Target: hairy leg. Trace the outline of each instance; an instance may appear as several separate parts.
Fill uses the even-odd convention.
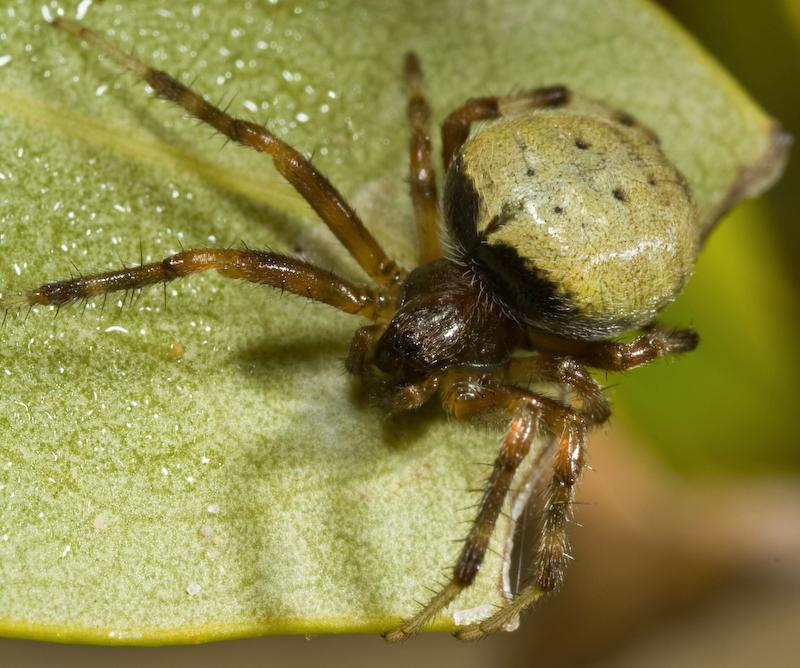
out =
[[[552,431],[557,431],[582,420],[576,415],[556,402],[510,386],[481,384],[480,381],[458,381],[439,388],[446,406],[452,416],[461,417],[477,412],[494,409],[506,410],[512,414],[512,420],[496,458],[476,516],[453,571],[452,577],[434,596],[417,615],[385,635],[388,641],[402,641],[417,633],[474,581],[482,563],[498,517],[517,468],[527,454],[539,428],[540,421]]]
[[[277,170],[311,206],[368,275],[381,285],[395,285],[408,273],[388,257],[357,215],[341,195],[319,171],[298,151],[274,135],[261,125],[232,117],[165,72],[152,68],[121,50],[109,41],[76,21],[59,17],[53,20],[52,25],[84,40],[147,83],[159,96],[180,106],[191,115],[208,124],[227,137],[253,149],[270,155]]]
[[[493,119],[505,115],[528,109],[543,107],[560,106],[568,102],[569,96],[568,90],[562,86],[539,88],[509,96],[472,98],[448,115],[442,125],[443,156],[444,168],[448,168],[454,157],[468,137],[471,124],[476,121]]]
[[[382,290],[354,285],[329,272],[297,259],[269,252],[245,249],[221,249],[207,248],[185,250],[157,262],[124,269],[80,276],[60,281],[50,282],[22,294],[0,300],[0,308],[6,310],[27,305],[62,305],[117,291],[129,291],[160,283],[165,283],[191,274],[209,270],[216,270],[226,277],[264,284],[333,306],[343,311],[375,320],[387,317],[394,307],[393,299],[387,297]]]
[[[439,236],[438,221],[438,201],[435,174],[432,157],[430,122],[430,108],[425,97],[423,76],[420,64],[416,54],[410,52],[406,54],[404,66],[408,95],[408,117],[410,128],[409,152],[410,158],[409,171],[411,192],[420,250],[420,262],[423,264],[441,257],[442,253]]]
[[[486,635],[500,631],[519,614],[537,601],[545,594],[560,587],[569,556],[567,529],[571,517],[575,488],[586,462],[585,449],[585,425],[578,421],[569,424],[562,436],[555,455],[553,476],[549,486],[547,499],[545,503],[532,576],[522,589],[509,603],[483,622],[468,626],[457,633],[458,638],[464,640],[480,639]]]
[[[659,357],[687,352],[695,349],[699,341],[698,335],[691,329],[675,330],[656,325],[651,325],[643,330],[643,333],[628,343],[619,343],[611,341],[583,341],[563,338],[531,328],[528,329],[528,344],[531,349],[552,352],[570,356],[579,362],[595,368],[611,371],[624,371],[647,363]]]

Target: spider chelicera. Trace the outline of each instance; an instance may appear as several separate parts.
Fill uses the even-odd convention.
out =
[[[371,320],[354,333],[345,367],[352,374],[380,373],[390,380],[395,411],[413,410],[437,396],[450,416],[461,419],[493,409],[511,416],[475,517],[450,578],[415,616],[384,636],[391,641],[404,640],[419,631],[475,580],[517,469],[540,432],[551,435],[533,465],[539,470],[552,466],[532,570],[515,597],[485,621],[461,628],[457,636],[470,640],[501,629],[543,594],[559,587],[567,559],[567,530],[575,488],[585,463],[586,431],[610,417],[609,402],[585,367],[622,371],[660,357],[692,350],[699,340],[692,330],[670,330],[652,323],[655,315],[677,295],[692,270],[700,241],[696,207],[685,179],[660,150],[656,136],[628,114],[570,93],[564,86],[540,88],[508,96],[473,98],[447,116],[442,126],[443,163],[446,174],[442,201],[437,197],[428,111],[419,59],[411,52],[405,58],[410,134],[410,182],[421,264],[409,272],[390,259],[342,196],[306,157],[260,125],[232,117],[168,74],[150,67],[75,21],[57,17],[52,25],[83,39],[146,82],[158,94],[231,139],[271,156],[276,169],[303,196],[373,282],[360,286],[300,259],[260,250],[207,248],[184,250],[155,263],[47,283],[1,305],[60,305],[115,291],[137,289],[213,269],[228,277],[272,286]],[[566,390],[558,400],[527,389],[532,381],[557,384]],[[617,334],[638,329],[641,334],[625,344],[612,339]],[[471,133],[473,122],[487,121]]]

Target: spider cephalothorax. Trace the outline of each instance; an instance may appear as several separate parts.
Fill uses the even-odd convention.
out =
[[[154,70],[75,21],[59,18],[52,23],[63,31],[79,36],[148,83],[159,96],[173,102],[233,140],[271,156],[278,171],[308,202],[372,280],[372,285],[358,285],[301,260],[263,250],[206,248],[185,250],[156,263],[48,283],[0,303],[5,308],[23,304],[59,305],[114,291],[136,289],[214,268],[225,276],[273,286],[366,318],[373,323],[355,331],[346,365],[351,374],[383,373],[392,385],[395,410],[411,410],[438,396],[447,412],[458,419],[489,410],[506,411],[512,419],[501,444],[475,518],[450,578],[417,615],[385,635],[390,641],[411,637],[474,581],[515,473],[541,431],[550,435],[533,465],[541,472],[552,458],[552,471],[532,572],[514,599],[488,619],[459,631],[459,638],[472,639],[500,629],[537,598],[560,584],[567,557],[566,529],[576,484],[584,466],[586,430],[609,417],[609,401],[585,367],[622,371],[661,356],[693,350],[698,340],[691,330],[670,331],[651,323],[656,314],[677,295],[691,272],[699,244],[696,208],[685,180],[660,149],[656,136],[627,114],[572,94],[562,86],[537,89],[509,96],[470,99],[446,118],[442,130],[445,189],[441,207],[437,196],[430,139],[430,123],[420,66],[414,53],[406,56],[405,73],[409,94],[411,192],[420,243],[421,264],[409,273],[389,258],[345,200],[307,158],[260,125],[233,118],[163,71]],[[565,387],[564,400],[556,400],[527,389],[533,380]],[[608,337],[637,327],[643,331],[629,343],[612,342]],[[447,236],[446,245],[439,238],[439,210]],[[489,121],[471,135],[472,122]]]

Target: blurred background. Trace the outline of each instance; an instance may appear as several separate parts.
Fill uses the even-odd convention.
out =
[[[447,661],[464,668],[483,666],[708,666],[795,665],[800,651],[800,452],[796,430],[800,369],[796,329],[800,319],[800,224],[800,162],[795,154],[782,181],[762,199],[739,206],[712,235],[689,288],[664,319],[674,325],[695,327],[701,334],[701,348],[678,362],[653,364],[612,383],[616,414],[613,424],[592,438],[592,470],[584,478],[573,536],[575,560],[562,593],[527,616],[518,632],[466,646],[446,636],[425,636],[399,647],[388,647],[377,637],[272,638],[226,642],[207,646],[152,649],[63,646],[16,640],[0,640],[3,666],[76,665],[194,665],[325,665],[334,664],[435,665]],[[663,0],[662,5],[682,22],[795,137],[800,137],[800,1],[790,0],[732,3],[727,0]]]

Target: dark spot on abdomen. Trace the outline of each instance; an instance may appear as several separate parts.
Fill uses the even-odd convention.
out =
[[[637,124],[635,118],[631,115],[627,113],[623,112],[618,112],[615,118],[618,122],[623,125],[629,127],[635,126]]]

